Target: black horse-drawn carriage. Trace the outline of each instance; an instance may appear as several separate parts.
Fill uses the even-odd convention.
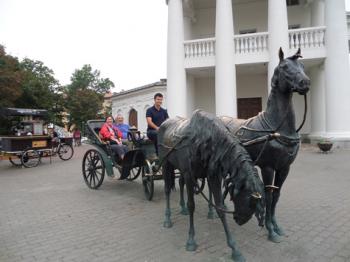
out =
[[[154,143],[147,139],[142,138],[140,132],[135,129],[130,129],[128,135],[128,139],[129,140],[122,142],[128,146],[129,150],[125,155],[123,159],[121,159],[112,151],[109,143],[102,140],[99,135],[99,132],[104,122],[103,120],[88,120],[86,126],[86,131],[90,144],[94,146],[94,148],[87,151],[83,157],[82,170],[85,182],[89,188],[96,189],[100,187],[104,179],[105,174],[110,177],[116,177],[114,171],[118,171],[120,180],[126,179],[124,180],[132,181],[138,178],[141,173],[142,182],[146,199],[152,200],[154,191],[154,180],[162,179],[162,175],[159,169],[158,159],[155,153]]]

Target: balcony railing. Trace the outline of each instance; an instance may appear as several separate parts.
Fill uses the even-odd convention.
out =
[[[238,54],[242,54],[255,53],[267,51],[268,47],[268,32],[263,32],[261,33],[246,34],[240,35],[236,35],[234,36],[235,48],[235,53]]]
[[[289,30],[289,47],[292,49],[299,48],[299,47],[303,49],[312,48],[317,48],[324,47],[325,45],[325,34],[326,28],[327,27],[323,26],[322,27],[318,27],[306,28]]]
[[[326,27],[322,26],[323,27],[318,27],[294,29],[288,31],[289,39],[289,48],[292,49],[300,48],[312,51],[315,50],[322,50],[325,46],[325,35]],[[269,35],[267,31],[259,33],[236,35],[234,37],[235,54],[241,57],[256,57],[250,55],[262,55],[265,57],[268,52],[268,47]],[[216,50],[215,43],[215,38],[207,38],[205,39],[190,40],[184,42],[185,56],[186,59],[208,58],[212,59],[215,58]]]
[[[215,56],[215,38],[206,38],[208,39],[203,39],[195,40],[185,41],[184,45],[185,53],[185,58],[195,58],[206,57]]]

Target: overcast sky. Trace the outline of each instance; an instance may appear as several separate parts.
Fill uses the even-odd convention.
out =
[[[56,77],[62,85],[69,83],[71,76],[75,69],[81,68],[85,64],[91,64],[93,68],[101,71],[102,77],[108,77],[116,84],[115,92],[151,83],[166,77],[166,44],[167,22],[167,6],[164,0],[15,0],[0,0],[0,43],[6,47],[6,52],[21,59],[25,57],[35,60],[39,60],[54,71]]]
[[[8,53],[21,59],[25,57],[35,60],[39,60],[53,70],[57,79],[63,84],[69,83],[70,77],[75,69],[81,68],[85,64],[91,64],[93,68],[101,71],[103,77],[109,77],[116,85],[115,91],[125,90],[154,82],[166,77],[166,54],[167,6],[164,0],[15,0],[0,0],[0,44],[4,45]],[[350,0],[346,0],[347,10],[350,10]]]

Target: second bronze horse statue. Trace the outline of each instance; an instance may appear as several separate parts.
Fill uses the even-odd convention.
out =
[[[295,115],[292,102],[293,91],[305,96],[310,86],[310,80],[306,75],[304,71],[304,65],[298,60],[301,56],[300,49],[292,56],[285,59],[281,48],[278,53],[280,61],[274,72],[271,83],[271,91],[268,99],[266,111],[261,113],[257,116],[246,120],[236,119],[229,117],[220,117],[232,134],[236,136],[243,142],[251,141],[260,137],[264,137],[268,134],[277,134],[276,139],[264,142],[263,140],[259,143],[253,143],[246,148],[251,157],[261,169],[263,180],[265,185],[266,209],[266,219],[265,224],[268,231],[268,239],[274,242],[280,242],[280,236],[284,235],[282,228],[278,225],[275,212],[277,203],[279,199],[282,185],[287,177],[292,163],[295,159],[299,149],[300,137],[295,126]]]
[[[237,224],[241,225],[245,223],[255,214],[259,221],[259,225],[263,227],[265,210],[264,195],[264,187],[249,155],[236,136],[232,136],[220,119],[210,114],[197,109],[190,119],[177,118],[168,120],[161,125],[158,135],[159,156],[162,166],[166,196],[165,227],[172,227],[170,216],[170,191],[175,185],[175,177],[174,170],[178,169],[181,173],[186,184],[190,225],[186,249],[192,251],[196,250],[197,245],[194,237],[195,233],[193,217],[195,208],[194,195],[198,189],[197,179],[207,179],[210,190],[213,194],[217,212],[221,220],[225,230],[227,242],[232,251],[232,258],[236,261],[244,261],[244,257],[240,253],[227,225],[223,203],[222,184],[230,195],[235,207],[234,218]]]

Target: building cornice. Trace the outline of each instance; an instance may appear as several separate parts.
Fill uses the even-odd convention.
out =
[[[161,81],[156,82],[146,85],[142,86],[127,90],[116,93],[113,94],[112,98],[114,98],[130,94],[142,91],[153,88],[154,87],[165,87],[167,86],[167,82],[166,79],[162,79]]]

